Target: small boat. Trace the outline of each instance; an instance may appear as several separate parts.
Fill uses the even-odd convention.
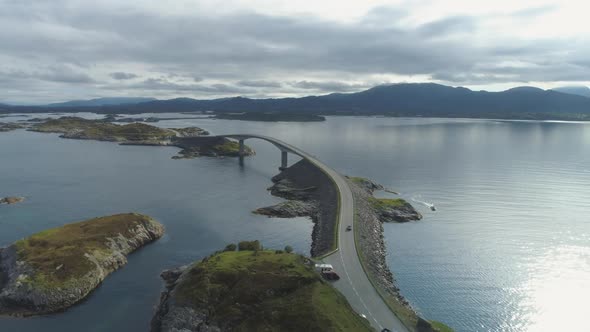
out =
[[[436,211],[436,209],[434,205],[430,205],[431,212],[432,211]]]

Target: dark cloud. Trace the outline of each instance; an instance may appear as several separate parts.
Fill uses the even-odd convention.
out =
[[[207,85],[205,84],[183,83],[172,82],[162,78],[150,78],[141,82],[133,84],[126,85],[122,88],[131,89],[148,90],[155,90],[153,91],[161,90],[179,92],[196,92],[216,95],[223,94],[238,94],[252,92],[250,90],[220,83]],[[112,87],[115,89],[119,89],[123,87]]]
[[[362,84],[350,84],[339,82],[327,82],[305,81],[298,81],[300,82],[291,83],[290,85],[297,88],[309,90],[317,90],[325,92],[345,92],[358,91],[370,87],[370,85]]]
[[[241,80],[236,83],[237,85],[249,87],[262,88],[278,88],[283,87],[281,83],[276,81],[256,80]]]
[[[139,77],[138,75],[132,73],[118,72],[114,72],[109,75],[114,79],[119,80],[126,80],[133,79]]]

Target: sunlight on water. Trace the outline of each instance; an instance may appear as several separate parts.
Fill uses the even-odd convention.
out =
[[[529,271],[530,278],[523,287],[522,292],[526,294],[524,299],[520,304],[520,311],[524,312],[524,320],[526,324],[525,331],[535,332],[542,331],[580,331],[581,327],[588,326],[589,307],[587,302],[590,297],[590,247],[568,246],[563,246],[548,252],[536,262],[531,264]]]

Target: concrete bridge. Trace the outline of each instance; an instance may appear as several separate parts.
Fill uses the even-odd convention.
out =
[[[246,139],[250,139],[254,138],[264,140],[271,143],[279,149],[281,153],[281,165],[278,170],[285,170],[288,166],[288,153],[294,154],[306,159],[309,155],[305,152],[291,145],[274,138],[266,136],[261,135],[245,134],[232,134],[230,135],[217,135],[224,137],[233,139],[238,140],[239,144],[240,164],[243,164],[243,157],[245,154],[245,147],[244,142]]]
[[[305,159],[320,169],[334,181],[339,193],[339,202],[340,210],[338,216],[338,250],[323,259],[326,263],[331,263],[342,278],[333,284],[347,299],[351,305],[358,313],[366,316],[372,326],[378,331],[386,328],[392,331],[409,331],[387,305],[369,280],[361,264],[354,237],[354,201],[352,193],[347,180],[337,172],[313,156],[298,148],[282,141],[268,136],[247,134],[218,135],[237,140],[240,145],[240,162],[243,163],[244,143],[245,139],[260,139],[269,142],[277,147],[281,152],[281,169],[287,168],[287,154],[291,153]],[[346,226],[353,226],[353,231],[346,231]]]

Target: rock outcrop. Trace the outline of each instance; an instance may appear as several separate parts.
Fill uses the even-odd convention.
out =
[[[254,213],[277,217],[284,217],[309,216],[314,223],[312,234],[312,244],[311,253],[312,257],[320,256],[333,249],[337,214],[338,210],[338,191],[331,179],[317,167],[306,160],[302,160],[291,166],[272,178],[274,185],[268,188],[272,195],[289,200],[270,207],[256,209]]]
[[[3,197],[5,198],[0,198],[0,204],[14,204],[19,203],[24,201],[26,199],[23,197]]]
[[[164,230],[162,225],[149,217],[144,215],[129,213],[97,218],[44,231],[22,240],[0,250],[0,315],[26,316],[51,313],[64,310],[85,298],[111,273],[127,263],[126,255],[163,236]]]

